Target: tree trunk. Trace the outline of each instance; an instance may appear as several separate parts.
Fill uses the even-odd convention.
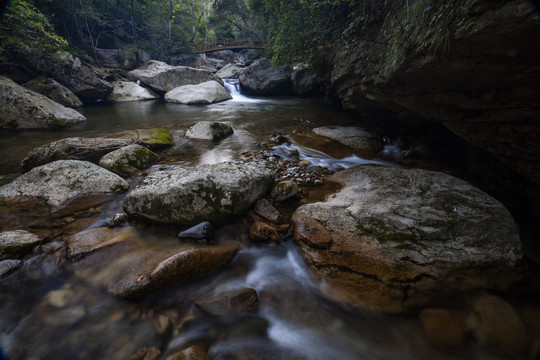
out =
[[[134,44],[136,49],[138,49],[138,42],[136,28],[135,23],[134,4],[134,0],[131,0],[131,15],[132,29],[134,40]]]

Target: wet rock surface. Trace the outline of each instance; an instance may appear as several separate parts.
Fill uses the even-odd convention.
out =
[[[21,167],[27,171],[37,166],[44,165],[51,162],[59,160],[75,160],[88,161],[94,163],[98,163],[101,158],[106,154],[110,152],[133,143],[132,139],[124,138],[89,138],[76,137],[72,138],[67,138],[37,147],[28,153],[21,163]]]
[[[258,297],[255,289],[242,287],[237,289],[222,291],[216,291],[205,294],[195,300],[194,305],[203,311],[213,316],[222,317],[226,318],[248,312],[252,312],[256,310],[258,306]]]
[[[21,260],[17,260],[10,259],[6,260],[0,260],[0,279],[4,278],[21,267],[23,263]]]
[[[72,261],[77,261],[88,255],[97,251],[131,239],[134,235],[133,230],[128,228],[121,228],[113,229],[105,227],[100,228],[96,228],[83,231],[69,237],[67,243],[67,256]]]
[[[234,132],[233,128],[229,124],[218,122],[212,122],[207,121],[203,122],[199,122],[191,127],[186,131],[186,137],[192,139],[197,139],[217,141],[227,137],[228,136],[233,134]]]
[[[31,90],[41,94],[62,105],[66,107],[75,108],[83,106],[83,104],[79,98],[72,92],[70,90],[53,79],[41,76],[23,84],[23,86]]]
[[[232,260],[237,251],[236,247],[225,245],[181,245],[164,249],[155,249],[149,252],[145,251],[133,252],[119,260],[115,266],[113,279],[109,287],[109,291],[124,298],[133,299],[153,295],[157,291],[162,290],[177,284],[200,277],[223,267]]]
[[[209,222],[203,222],[179,233],[177,237],[181,240],[187,240],[191,239],[203,241],[207,242],[211,241],[214,235],[214,226]]]
[[[256,200],[270,190],[275,178],[275,171],[271,165],[264,161],[239,161],[174,170],[167,170],[151,174],[126,197],[123,204],[124,209],[130,216],[160,223],[176,223],[186,225],[193,225],[204,221],[208,221],[217,224],[240,217],[244,213],[254,204]]]
[[[212,80],[222,84],[221,79],[208,71],[182,66],[172,66],[160,61],[150,60],[141,67],[128,73],[128,78],[133,81],[139,80],[146,85],[159,92],[168,92],[180,86],[198,84]]]
[[[0,106],[2,109],[0,116],[0,128],[13,130],[18,129],[56,129],[66,127],[86,121],[86,118],[78,112],[70,108],[66,108],[45,96],[17,84],[8,78],[0,75]]]
[[[159,160],[159,155],[143,146],[135,144],[132,144],[108,153],[101,158],[99,162],[100,166],[121,176],[127,177],[140,170],[146,169]]]
[[[356,150],[358,150],[362,153],[379,153],[383,148],[383,143],[363,128],[351,126],[346,127],[338,126],[331,126],[329,127],[321,127],[313,129],[313,132],[321,136],[324,136],[340,142]]]
[[[220,102],[232,99],[232,97],[222,85],[215,81],[207,81],[202,83],[194,85],[184,85],[175,88],[165,94],[165,101],[172,103],[177,103],[191,105],[202,105]]]
[[[364,166],[341,171],[331,178],[343,184],[345,188],[325,202],[303,205],[294,212],[295,239],[304,258],[314,273],[333,284],[346,290],[354,301],[373,309],[390,313],[399,313],[428,303],[436,297],[477,288],[505,288],[518,278],[512,269],[521,259],[521,246],[517,227],[507,210],[496,200],[465,182],[445,174],[422,170],[402,169],[374,166]],[[491,276],[496,273],[500,274],[495,281]]]
[[[92,163],[75,160],[60,160],[34,168],[30,171],[22,175],[9,184],[0,187],[0,198],[17,200],[22,197],[33,197],[42,199],[54,209],[58,209],[67,202],[76,198],[90,194],[112,194],[124,192],[129,189],[129,184],[123,179],[117,175]]]
[[[113,89],[111,93],[107,98],[107,101],[112,102],[137,101],[159,99],[159,95],[156,94],[150,90],[143,87],[133,82],[117,81],[112,84],[113,85]]]
[[[42,239],[37,235],[27,231],[23,230],[16,230],[12,231],[0,232],[0,260],[21,258],[21,257],[39,243]]]
[[[272,66],[269,60],[264,59],[257,60],[240,74],[239,81],[242,89],[248,92],[261,95],[278,94],[286,94],[292,92],[291,79],[292,67],[289,65],[285,65],[278,67]]]

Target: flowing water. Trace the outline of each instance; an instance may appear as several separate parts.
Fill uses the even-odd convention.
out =
[[[246,241],[244,230],[235,224],[218,229],[217,242],[237,244],[241,249],[234,259],[224,270],[161,292],[145,300],[133,301],[122,300],[110,294],[107,289],[112,279],[109,273],[123,250],[98,252],[75,265],[64,259],[66,235],[102,225],[121,209],[121,196],[103,205],[95,206],[82,217],[51,219],[47,229],[35,224],[37,233],[45,234],[48,241],[25,260],[22,268],[0,282],[0,346],[12,359],[127,359],[142,347],[154,347],[168,355],[194,344],[203,347],[213,359],[451,359],[455,358],[488,359],[493,357],[471,345],[465,352],[442,353],[431,346],[417,318],[378,315],[347,306],[326,291],[324,286],[312,278],[290,236],[278,246],[255,246]],[[275,154],[286,158],[295,147],[300,158],[310,160],[312,164],[336,170],[361,164],[375,163],[396,166],[404,151],[388,144],[383,153],[362,158],[341,145],[311,135],[310,130],[315,126],[350,124],[357,120],[315,99],[246,97],[240,94],[233,80],[225,84],[234,97],[231,101],[205,106],[187,106],[157,101],[91,105],[82,110],[89,122],[78,127],[57,132],[34,131],[0,134],[0,167],[4,175],[20,172],[18,164],[29,150],[44,143],[72,136],[94,136],[125,129],[166,128],[174,133],[177,145],[162,152],[162,164],[155,165],[149,172],[163,166],[191,166],[224,161],[240,157],[243,152],[260,149],[272,134],[287,134],[289,141],[273,148]],[[259,309],[253,314],[230,318],[214,318],[193,308],[193,299],[212,290],[238,289],[242,287],[255,288],[259,297]],[[179,228],[172,226],[154,226],[128,223],[125,227],[134,233],[131,246],[152,249],[176,246]],[[181,132],[196,122],[204,120],[229,122],[235,130],[234,135],[217,144],[183,140]],[[140,178],[128,179],[133,186]]]

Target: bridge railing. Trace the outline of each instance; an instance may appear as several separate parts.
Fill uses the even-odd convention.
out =
[[[229,39],[227,40],[219,40],[208,43],[202,44],[196,46],[196,52],[200,53],[204,52],[208,52],[222,50],[226,49],[243,48],[247,48],[264,49],[265,45],[265,40],[259,39]]]

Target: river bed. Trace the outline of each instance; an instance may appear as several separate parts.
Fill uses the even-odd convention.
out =
[[[223,270],[161,292],[145,300],[125,301],[110,294],[107,289],[111,279],[109,270],[118,255],[115,251],[98,252],[78,263],[72,264],[63,256],[65,237],[77,231],[102,226],[121,210],[122,195],[73,220],[52,219],[48,229],[36,225],[36,231],[46,236],[47,242],[26,259],[22,268],[0,282],[0,345],[10,359],[127,359],[143,347],[153,347],[166,356],[192,345],[199,345],[214,359],[351,359],[498,359],[472,342],[462,349],[443,351],[431,345],[417,316],[384,316],[346,305],[311,276],[289,234],[279,246],[255,245],[246,240],[245,229],[234,224],[217,229],[217,243],[234,243],[241,248],[234,260]],[[360,156],[344,146],[311,135],[311,129],[318,126],[358,124],[358,119],[316,99],[286,98],[255,98],[242,96],[232,82],[227,86],[234,100],[207,106],[188,106],[155,101],[89,105],[82,110],[88,120],[86,124],[64,131],[4,133],[0,135],[0,165],[2,175],[12,176],[20,171],[19,164],[28,151],[44,143],[72,136],[97,136],[115,131],[148,128],[167,128],[175,135],[176,145],[162,152],[162,161],[148,171],[155,171],[164,165],[181,167],[215,163],[240,158],[244,152],[261,150],[273,134],[287,135],[288,142],[272,149],[277,155],[287,158],[287,148],[297,148],[300,159],[337,171],[341,168],[370,163],[402,167],[415,165],[399,161],[407,149],[401,149],[388,140],[383,154]],[[218,318],[197,312],[192,300],[212,290],[237,289],[242,287],[254,288],[259,296],[259,307],[255,313],[237,318]],[[124,227],[132,229],[136,246],[151,249],[172,247],[177,244],[178,227],[127,223]],[[202,141],[186,141],[182,132],[198,121],[220,121],[230,123],[235,131],[234,135],[216,144]],[[420,161],[423,167],[442,170],[444,165]],[[141,175],[128,179],[132,186],[141,180]]]

